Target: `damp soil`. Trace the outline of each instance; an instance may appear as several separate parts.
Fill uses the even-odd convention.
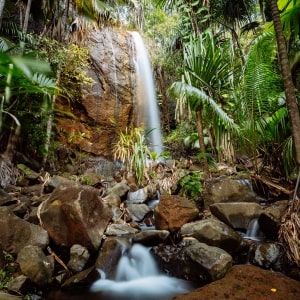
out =
[[[264,270],[258,267],[251,265],[237,265],[232,267],[232,270],[223,278],[197,289],[190,293],[174,297],[173,300],[197,300],[201,299],[218,300],[288,300],[296,300],[300,299],[300,282],[284,275],[284,274],[276,272]]]

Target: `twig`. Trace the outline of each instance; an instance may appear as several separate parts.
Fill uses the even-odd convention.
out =
[[[276,184],[269,180],[259,175],[255,175],[255,174],[251,176],[258,180],[259,180],[265,184],[269,186],[273,187],[282,192],[285,194],[289,195],[293,192],[289,190],[288,190],[281,186]]]
[[[295,199],[296,199],[299,186],[300,178],[300,169],[299,167],[299,171],[296,184],[294,191],[293,197],[292,200],[292,204],[291,208],[293,211],[294,207]]]
[[[66,270],[69,275],[70,273],[70,271],[69,270],[62,260],[53,252],[49,246],[48,245],[47,249],[50,255],[53,256],[56,261]]]

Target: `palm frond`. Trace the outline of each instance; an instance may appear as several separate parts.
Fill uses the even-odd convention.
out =
[[[250,51],[248,54],[244,70],[242,85],[244,107],[250,112],[252,116],[256,115],[258,117],[267,112],[272,112],[274,100],[278,99],[279,95],[282,91],[282,80],[274,64],[274,60],[276,53],[276,45],[273,34],[269,32],[261,35],[253,43]]]
[[[208,96],[204,91],[193,86],[187,84],[183,82],[176,82],[172,84],[170,89],[174,94],[179,95],[185,95],[187,100],[187,104],[190,105],[194,111],[202,102],[209,106],[217,115],[220,121],[228,128],[237,132],[239,131],[239,127],[234,123],[233,119],[228,116],[220,107],[215,100]]]
[[[300,4],[298,0],[297,2],[290,5],[285,9],[281,15],[281,20],[283,27],[284,33],[288,40],[292,39],[295,40],[299,38],[300,28]]]

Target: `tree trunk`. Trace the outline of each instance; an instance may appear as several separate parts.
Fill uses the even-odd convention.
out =
[[[0,0],[0,29],[1,27],[2,19],[4,10],[5,2],[5,0]]]
[[[276,0],[270,0],[270,5],[272,17],[274,25],[278,49],[279,58],[283,80],[286,99],[286,103],[290,120],[293,140],[294,144],[295,152],[295,159],[299,170],[300,166],[300,118],[299,109],[295,93],[295,88],[292,79],[291,71],[289,65],[286,43],[283,33],[279,12]]]
[[[260,13],[262,18],[263,23],[267,22],[266,21],[264,10],[264,5],[263,0],[259,0]]]
[[[208,179],[210,177],[208,163],[206,156],[206,151],[204,139],[203,130],[202,120],[201,111],[201,105],[196,111],[196,121],[198,134],[200,150],[201,154],[203,154],[203,156],[201,160],[203,164],[204,178],[204,179]]]
[[[23,33],[27,33],[28,26],[30,13],[31,9],[31,6],[32,0],[28,0],[26,8],[26,10],[24,22],[23,29]]]

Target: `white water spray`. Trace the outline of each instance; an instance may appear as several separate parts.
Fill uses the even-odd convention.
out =
[[[258,218],[254,218],[250,223],[247,230],[245,235],[244,237],[245,239],[249,239],[255,241],[263,241],[265,238],[264,234],[261,231],[259,225]]]
[[[138,32],[130,32],[132,35],[134,40],[136,51],[136,63],[137,81],[138,123],[145,126],[147,131],[151,131],[149,135],[151,144],[151,151],[161,154],[162,152],[162,146],[161,129],[159,111],[157,103],[155,88],[152,70],[149,58],[148,52],[141,36]]]
[[[153,259],[150,254],[148,249],[138,244],[134,244],[128,253],[122,257],[118,265],[117,271],[116,280],[110,280],[103,278],[96,281],[91,287],[91,292],[98,293],[106,299],[121,300],[166,300],[171,298],[176,295],[186,293],[191,290],[191,286],[186,281],[160,274]]]

